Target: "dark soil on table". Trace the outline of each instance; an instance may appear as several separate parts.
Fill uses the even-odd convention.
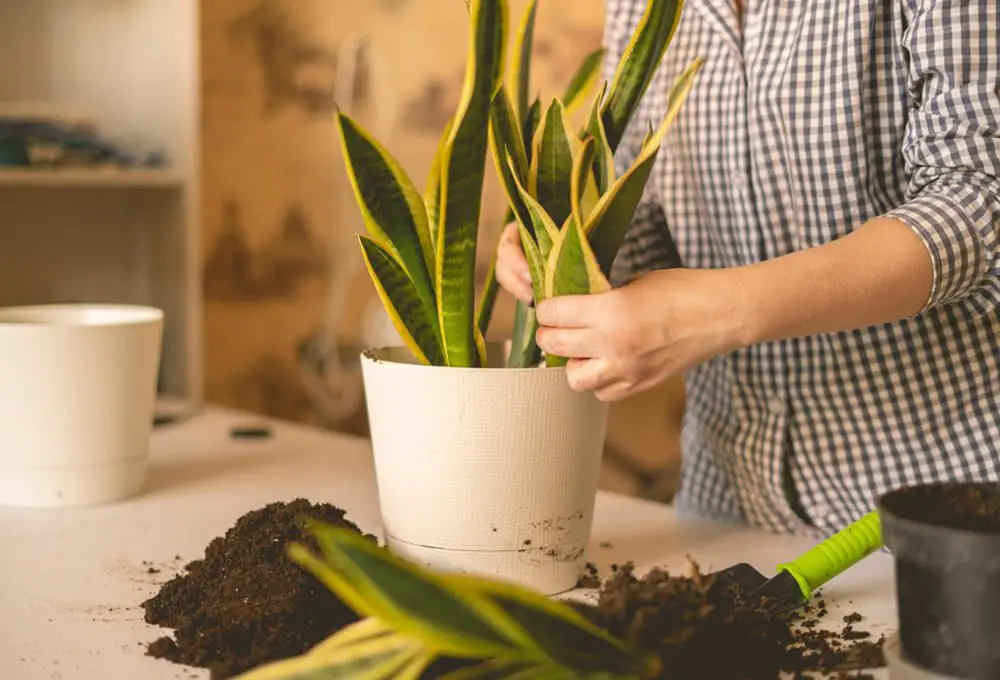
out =
[[[871,634],[858,628],[861,617],[857,612],[844,617],[844,629],[833,631],[819,628],[819,623],[828,617],[825,601],[816,598],[803,609],[780,615],[744,601],[736,590],[717,586],[711,577],[702,575],[694,564],[690,575],[676,576],[656,568],[640,578],[635,576],[632,564],[621,566],[602,584],[596,606],[575,605],[589,620],[635,647],[656,653],[664,663],[661,678],[673,680],[774,680],[782,670],[798,677],[814,677],[817,672],[833,677],[866,677],[858,674],[841,675],[846,672],[885,666],[882,651],[883,637],[873,641]]]
[[[887,508],[894,514],[903,518],[936,526],[995,534],[1000,533],[1000,484],[972,484],[951,483],[918,487],[892,494],[892,499],[887,502]]]
[[[313,504],[303,499],[271,504],[242,516],[223,536],[211,540],[202,559],[187,564],[186,572],[165,583],[155,596],[143,603],[146,622],[174,629],[174,636],[161,638],[149,644],[147,654],[187,665],[210,669],[211,679],[225,679],[268,662],[302,654],[334,632],[357,620],[358,616],[307,571],[290,560],[285,553],[288,543],[298,541],[317,551],[313,538],[300,530],[296,520],[301,514],[361,532],[356,525],[345,518],[345,511],[328,504]]]

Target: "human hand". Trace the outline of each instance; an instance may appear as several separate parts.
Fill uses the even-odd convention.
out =
[[[520,242],[520,236],[517,223],[513,222],[507,225],[503,230],[498,247],[495,271],[497,282],[517,299],[527,304],[531,303],[533,299],[532,282],[529,267]]]
[[[665,380],[711,357],[731,351],[745,344],[747,306],[737,270],[703,270],[669,269],[641,276],[625,286],[600,294],[563,296],[546,299],[537,305],[536,314],[540,327],[536,336],[537,345],[547,353],[568,358],[566,373],[571,388],[576,391],[593,391],[601,401],[617,401],[651,388]]]

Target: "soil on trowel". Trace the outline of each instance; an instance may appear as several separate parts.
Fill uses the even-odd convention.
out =
[[[844,672],[883,667],[882,636],[876,640],[858,627],[862,617],[855,612],[846,616],[843,629],[835,632],[818,626],[827,615],[826,603],[819,599],[791,613],[775,614],[759,603],[751,603],[735,589],[715,583],[711,575],[703,575],[693,562],[690,575],[673,576],[663,569],[654,569],[642,577],[636,577],[632,563],[613,567],[614,573],[602,583],[596,606],[580,604],[573,605],[595,624],[632,645],[658,655],[662,661],[661,677],[675,680],[775,680],[782,670],[797,678],[815,677],[816,672],[832,677],[866,677]]]
[[[303,515],[361,532],[338,507],[297,499],[291,502],[273,503],[243,515],[222,537],[214,538],[206,548],[204,558],[187,564],[185,572],[164,584],[155,596],[143,603],[146,622],[174,629],[173,637],[163,637],[148,645],[148,655],[207,669],[214,680],[228,678],[265,663],[302,654],[334,632],[357,620],[357,615],[308,572],[287,558],[286,547],[290,542],[299,541],[317,551],[313,538],[301,530],[296,520]]]
[[[915,521],[933,525],[986,533],[1000,533],[1000,484],[967,485],[959,483],[912,488],[896,498],[891,507],[893,513]]]

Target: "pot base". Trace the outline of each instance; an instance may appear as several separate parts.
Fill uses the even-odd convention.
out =
[[[133,496],[141,490],[147,478],[148,460],[144,456],[129,460],[109,462],[105,464],[88,466],[42,467],[12,467],[0,468],[0,505],[19,507],[80,507],[114,502]]]
[[[445,572],[455,572],[502,580],[533,590],[547,596],[563,594],[576,588],[584,565],[583,549],[579,546],[541,547],[518,550],[492,551],[454,550],[416,545],[386,535],[386,546],[393,554],[430,569]]]
[[[903,657],[901,644],[897,633],[894,633],[885,640],[883,651],[888,669],[890,680],[971,680],[955,676],[947,676],[923,669],[915,665]]]

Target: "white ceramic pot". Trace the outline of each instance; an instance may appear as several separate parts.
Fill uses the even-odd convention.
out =
[[[362,368],[377,478],[383,531],[387,546],[396,554],[434,569],[471,573],[505,580],[551,595],[574,589],[585,563],[607,424],[608,406],[589,393],[577,393],[569,389],[563,368],[456,368],[419,365],[404,347],[369,350],[362,355]],[[492,361],[502,360],[503,347],[491,347]]]
[[[145,483],[160,359],[163,313],[156,308],[116,305],[70,304],[0,308],[0,504],[20,506],[79,506],[114,501],[136,493]]]

